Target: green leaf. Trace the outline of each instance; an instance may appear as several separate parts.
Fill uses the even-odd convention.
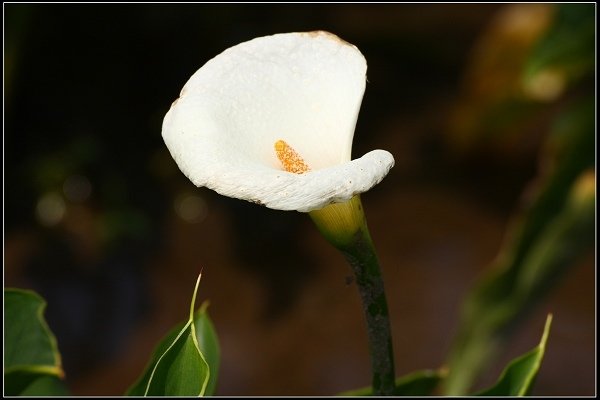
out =
[[[55,338],[42,316],[46,305],[45,301],[38,295],[32,291],[8,288],[4,290],[5,334],[4,373],[25,369],[33,371],[44,372],[58,376],[63,376],[60,357]]]
[[[536,378],[543,359],[548,338],[552,320],[551,313],[547,318],[542,338],[538,346],[525,354],[511,361],[501,375],[497,383],[493,386],[476,394],[478,396],[526,396],[530,394],[533,385]]]
[[[220,352],[217,336],[212,323],[206,311],[209,303],[204,303],[197,312],[193,312],[200,276],[194,292],[190,309],[190,316],[187,322],[179,324],[169,332],[157,346],[146,369],[140,378],[126,393],[130,396],[193,396],[210,395],[214,393],[220,360]]]
[[[13,396],[20,395],[62,395],[66,393],[66,388],[60,379],[64,376],[56,340],[43,318],[46,302],[33,291],[19,289],[7,288],[4,292],[5,344],[4,361],[4,372],[5,394]]]
[[[444,378],[446,374],[444,370],[420,370],[401,377],[396,378],[395,385],[394,396],[426,396],[431,395],[433,391],[440,382]],[[363,388],[347,391],[340,394],[340,396],[372,396],[372,387],[368,386]]]
[[[208,377],[208,366],[198,348],[191,328],[192,324],[187,324],[164,354],[161,355],[154,365],[148,383],[144,392],[144,396],[200,396],[204,394],[205,389]]]
[[[44,373],[21,371],[14,371],[5,374],[5,385],[4,390],[6,395],[16,395],[28,397],[33,396],[57,396],[61,397],[68,396],[69,392],[64,382],[56,376]]]
[[[136,383],[133,384],[127,391],[126,395],[131,396],[143,396],[145,392],[152,373],[158,359],[168,350],[172,343],[174,343],[179,334],[184,330],[184,323],[180,323],[169,332],[159,343],[156,347],[150,359],[149,363],[146,367],[143,373]]]
[[[194,322],[197,340],[200,349],[209,367],[210,373],[208,383],[206,388],[205,395],[210,396],[214,394],[216,387],[218,377],[218,373],[220,365],[220,348],[216,331],[212,322],[207,313],[208,302],[205,302],[195,314],[194,317]]]

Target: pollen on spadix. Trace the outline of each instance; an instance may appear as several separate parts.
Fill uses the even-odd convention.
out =
[[[298,174],[301,174],[309,171],[311,169],[309,167],[301,157],[288,143],[283,140],[278,140],[274,145],[276,154],[282,165],[285,171]]]

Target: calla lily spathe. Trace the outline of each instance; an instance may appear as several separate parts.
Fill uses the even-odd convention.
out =
[[[208,187],[223,195],[250,201],[275,209],[307,212],[325,207],[330,204],[348,201],[355,195],[367,191],[382,180],[394,164],[393,156],[385,150],[375,150],[351,162],[352,139],[366,83],[366,60],[356,47],[326,31],[280,34],[253,39],[230,48],[209,61],[190,78],[164,118],[162,133],[165,142],[178,166],[195,185]],[[281,143],[285,143],[293,153],[298,155],[306,166],[301,173],[287,172],[282,165],[282,154],[276,153]]]

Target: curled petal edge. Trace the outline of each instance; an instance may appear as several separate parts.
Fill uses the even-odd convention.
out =
[[[225,168],[219,173],[205,181],[199,181],[192,176],[188,176],[196,186],[206,186],[222,195],[248,201],[274,209],[283,210],[295,210],[301,212],[308,212],[322,208],[330,204],[348,201],[355,195],[368,191],[385,177],[394,164],[394,158],[390,153],[384,150],[374,150],[357,159],[331,167],[300,174],[296,174],[274,169],[260,164],[251,164],[243,168]]]

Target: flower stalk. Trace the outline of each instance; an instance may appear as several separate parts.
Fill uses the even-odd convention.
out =
[[[366,320],[370,354],[371,354],[373,395],[393,395],[395,386],[394,358],[390,322],[383,281],[377,255],[366,222],[360,198],[357,194],[350,200],[344,203],[331,204],[322,209],[313,211],[309,213],[316,226],[328,241],[341,251],[353,270],[359,291]]]

